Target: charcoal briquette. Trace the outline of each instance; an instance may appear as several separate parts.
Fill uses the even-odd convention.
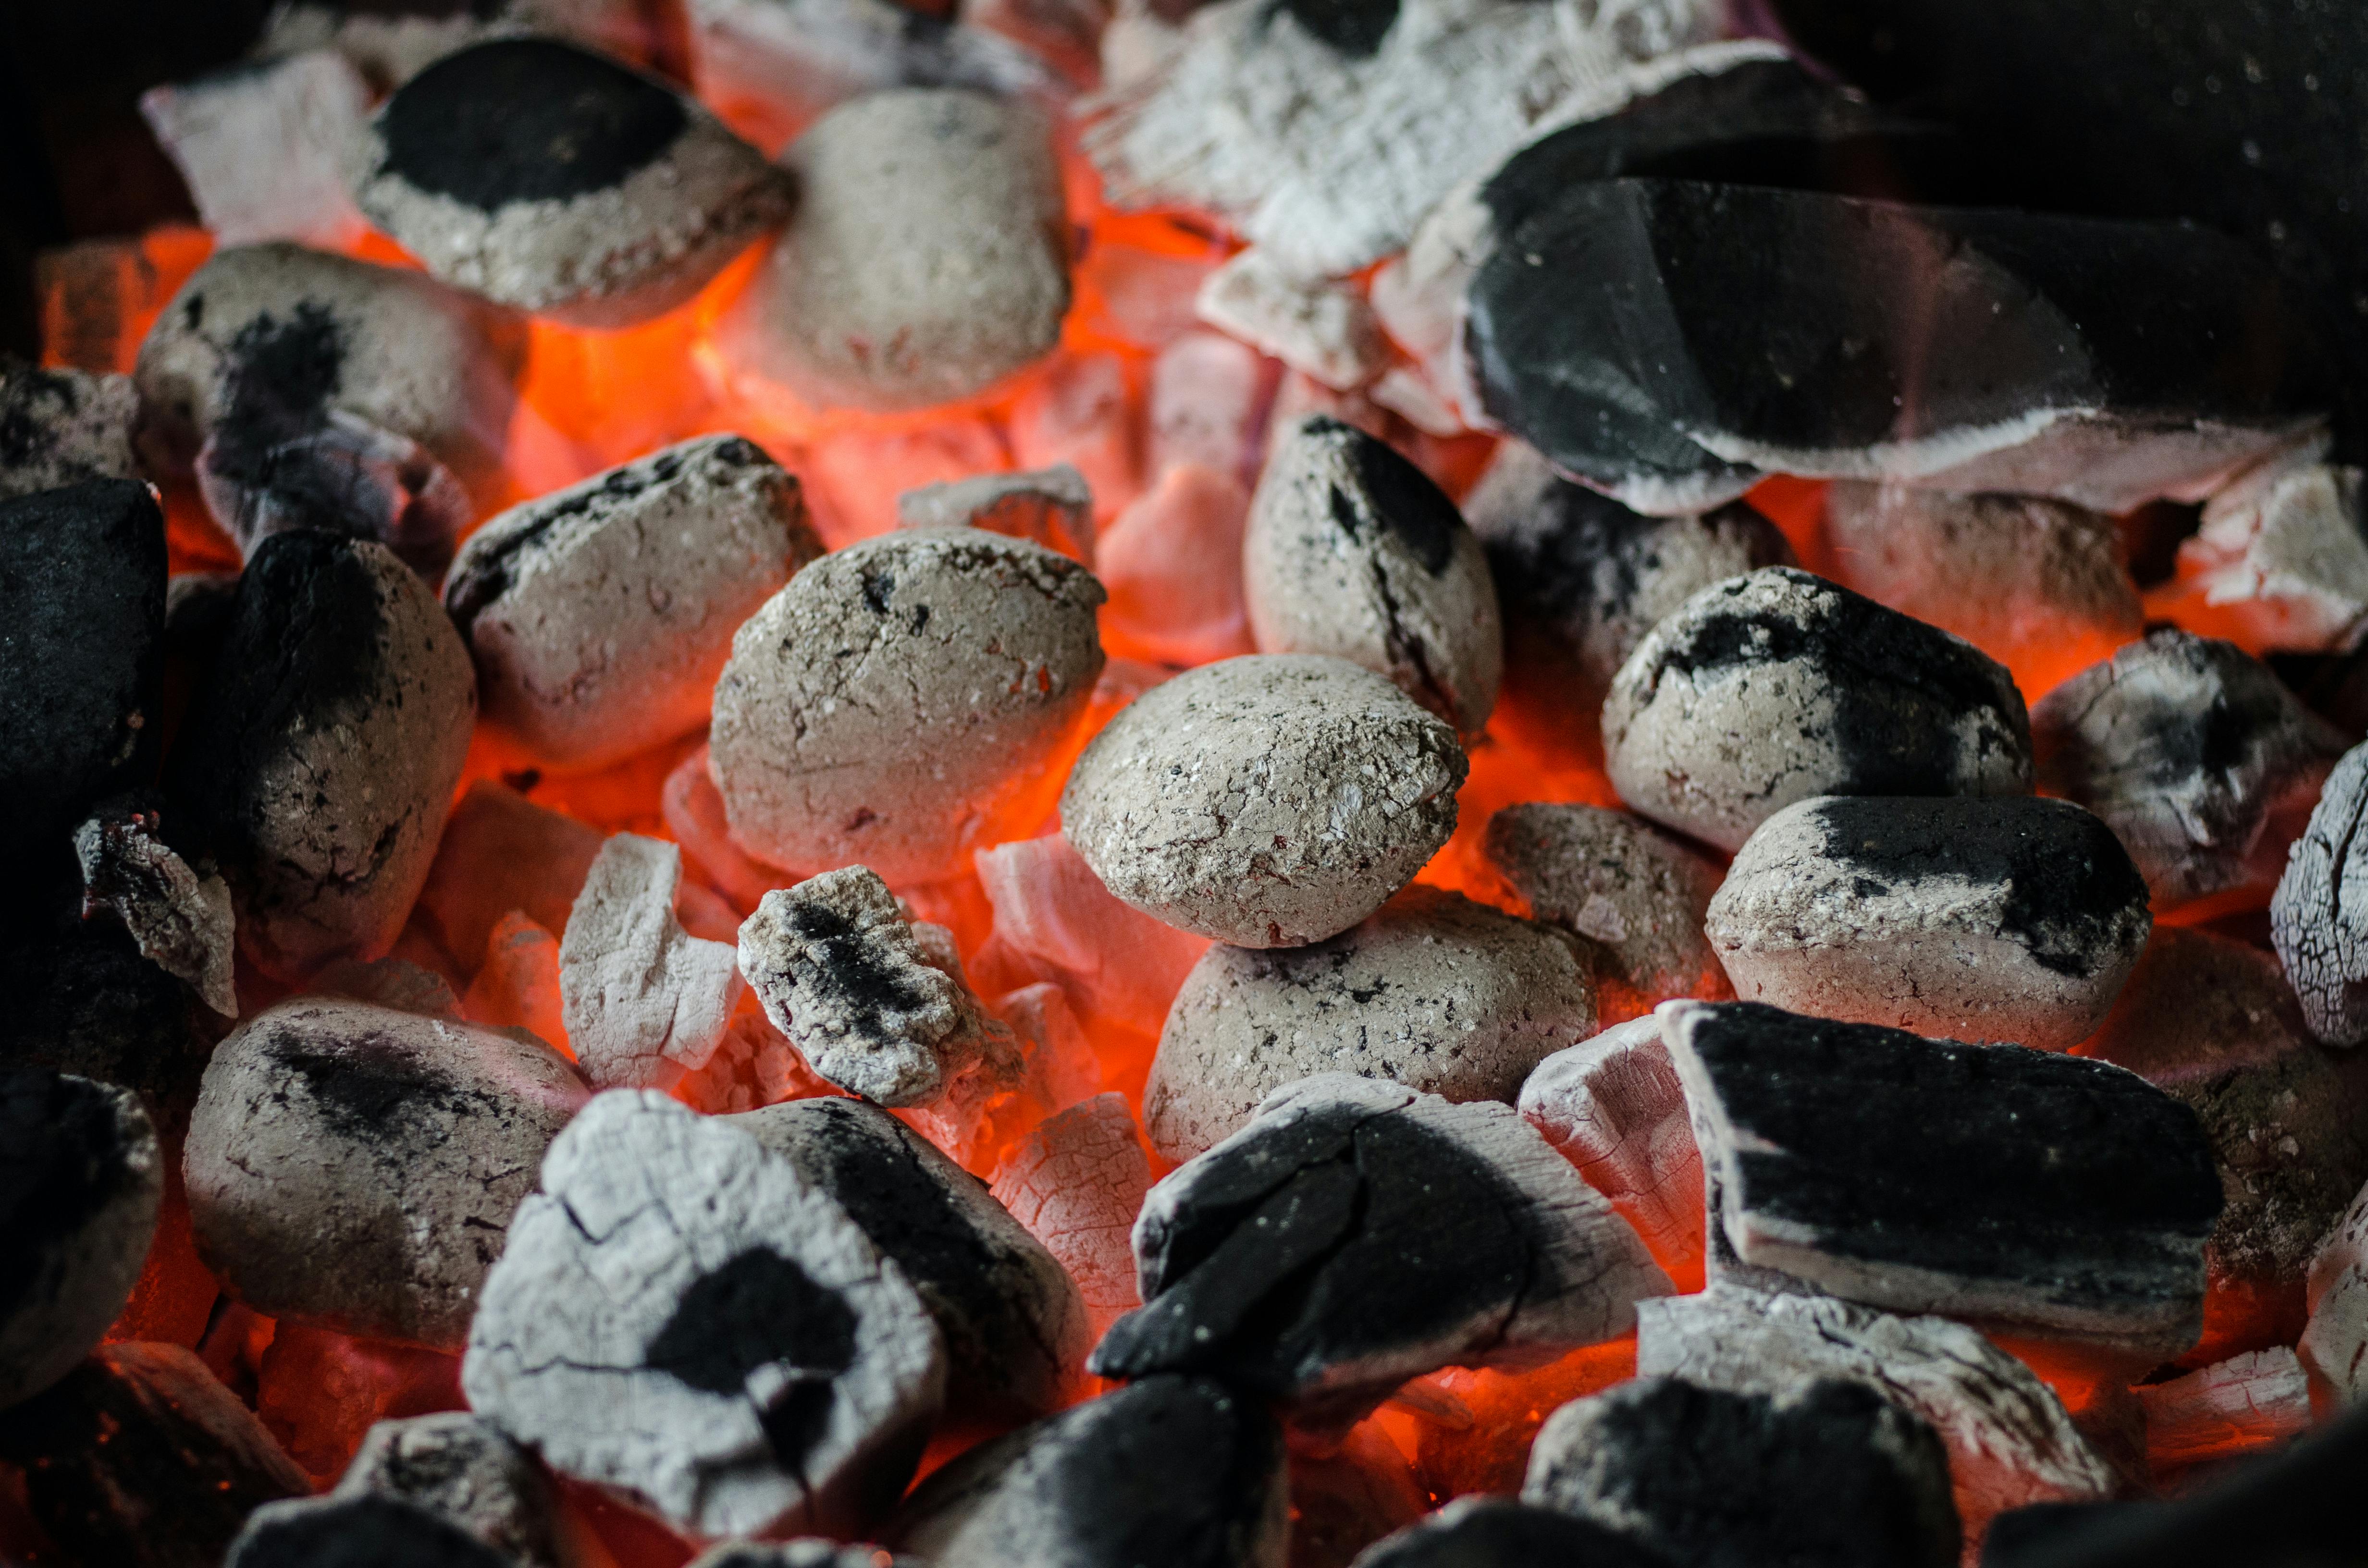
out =
[[[249,1517],[223,1560],[222,1568],[514,1568],[519,1560],[484,1542],[456,1524],[399,1496],[365,1494],[302,1498],[265,1505]]]
[[[1662,831],[1629,814],[1588,805],[1538,803],[1507,806],[1489,818],[1484,846],[1490,867],[1528,906],[1532,917],[1569,931],[1592,944],[1597,978],[1617,980],[1653,1003],[1684,995],[1712,995],[1727,988],[1725,974],[1703,927],[1707,908],[1723,878],[1715,863]]]
[[[140,476],[132,442],[140,399],[129,377],[61,368],[51,369],[0,360],[0,501],[98,480],[137,480]]]
[[[1608,773],[1625,801],[1642,814],[1733,852],[1770,815],[1814,795],[1995,796],[2028,793],[2032,775],[2030,732],[2023,701],[2005,668],[1959,639],[1794,568],[1771,567],[1702,589],[1647,633],[1615,677],[1601,717]]]
[[[1131,1248],[1131,1231],[1151,1185],[1150,1166],[1138,1129],[1122,1095],[1103,1092],[1048,1118],[1004,1158],[992,1184],[992,1196],[1042,1244],[1072,1278],[1098,1329],[1140,1302]]]
[[[901,494],[897,499],[898,525],[904,528],[971,528],[1037,542],[1092,566],[1095,536],[1094,496],[1084,475],[1071,464],[1064,463],[1043,470],[985,475],[922,486]]]
[[[1460,1497],[1432,1516],[1378,1542],[1356,1559],[1352,1568],[1535,1568],[1542,1563],[1584,1563],[1588,1568],[1679,1568],[1669,1558],[1630,1537],[1564,1512],[1486,1494]]]
[[[165,972],[189,984],[213,1011],[233,1018],[239,1010],[233,983],[234,937],[233,903],[228,886],[209,864],[201,871],[190,866],[163,835],[158,813],[120,799],[108,803],[74,831],[74,846],[83,877],[85,916],[107,910],[120,921],[143,955]]]
[[[2155,1473],[2166,1476],[2193,1463],[2253,1452],[2280,1444],[2309,1429],[2314,1423],[2309,1379],[2294,1350],[2280,1345],[2231,1357],[2180,1377],[2141,1385],[2132,1392],[2144,1411],[2146,1449]]]
[[[1689,1278],[1703,1267],[1705,1218],[1702,1168],[1684,1093],[1655,1016],[1618,1024],[1544,1059],[1522,1084],[1517,1109],[1639,1233],[1658,1261],[1677,1278]]]
[[[723,1039],[742,988],[733,946],[689,935],[675,912],[682,873],[682,850],[671,842],[622,833],[603,843],[572,906],[559,949],[559,983],[563,1013],[571,1045],[588,1082],[597,1088],[667,1086],[672,1078],[704,1066]]]
[[[2363,813],[2368,813],[2368,745],[2347,752],[2328,776],[2303,835],[2294,841],[2270,904],[2271,929],[2276,948],[2312,1032],[2326,1044],[2348,1049],[2368,1039],[2368,944],[2360,926],[2360,911],[2368,899],[2346,897],[2368,873],[2368,842],[2358,832]]]
[[[496,1551],[501,1561],[535,1568],[562,1568],[569,1562],[557,1488],[531,1453],[481,1416],[455,1411],[379,1422],[370,1431],[328,1496],[336,1499],[393,1498],[427,1511]]]

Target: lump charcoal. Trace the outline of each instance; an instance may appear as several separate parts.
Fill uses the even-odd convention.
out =
[[[1702,590],[1647,633],[1615,677],[1601,716],[1607,770],[1624,801],[1640,813],[1733,852],[1763,822],[1787,805],[1814,795],[1995,796],[2027,793],[2032,768],[2027,712],[2008,672],[1971,645],[1804,572],[1774,566]]]
[[[251,1515],[223,1560],[223,1568],[318,1568],[324,1564],[367,1563],[372,1568],[512,1568],[518,1560],[481,1540],[458,1525],[399,1496],[366,1494],[304,1498],[266,1505]]]
[[[1518,1110],[1640,1234],[1657,1261],[1681,1284],[1699,1276],[1703,1267],[1705,1215],[1702,1169],[1685,1097],[1656,1017],[1649,1016],[1614,1026],[1546,1058],[1523,1080]]]
[[[1597,758],[1602,747],[1600,710],[1621,668],[1649,631],[1701,590],[1762,567],[1796,564],[1793,549],[1774,525],[1747,506],[1737,503],[1698,517],[1648,517],[1555,474],[1532,449],[1507,440],[1466,502],[1465,514],[1486,550],[1499,599],[1505,631],[1505,676],[1500,705],[1515,726]]]
[[[62,368],[51,369],[0,360],[0,502],[97,480],[136,480],[139,476],[132,438],[139,397],[129,377]]]
[[[1532,1568],[1549,1562],[1586,1563],[1587,1568],[1678,1568],[1660,1553],[1625,1535],[1564,1513],[1492,1495],[1461,1496],[1430,1517],[1381,1540],[1357,1558],[1352,1568]]]
[[[1150,1168],[1137,1128],[1121,1095],[1104,1092],[1046,1119],[1007,1155],[994,1180],[991,1195],[1039,1240],[1072,1278],[1098,1331],[1121,1312],[1140,1304],[1131,1249],[1131,1231],[1151,1185]]]
[[[2133,1391],[2145,1411],[2146,1449],[2155,1472],[2166,1473],[2183,1464],[2269,1448],[2306,1431],[2313,1424],[2310,1393],[2305,1370],[2294,1351],[2281,1346],[2242,1354],[2167,1381],[2143,1385]]]
[[[2357,834],[2363,812],[2368,812],[2368,745],[2347,752],[2328,774],[2302,836],[2295,840],[2270,904],[2273,941],[2312,1032],[2326,1044],[2348,1049],[2368,1039],[2368,943],[2361,940],[2357,914],[2368,897],[2353,896],[2348,914],[2345,896],[2368,869],[2368,843]]]
[[[1704,930],[1740,997],[1808,1014],[1956,1040],[2006,1041],[2058,1051],[2087,1038],[2102,1020],[2143,950],[2151,926],[2146,883],[2106,824],[2066,801],[2024,797],[1912,799],[1835,796],[1798,801],[1765,820],[1740,849],[1708,908]]]
[[[2350,1406],[2368,1403],[2368,1187],[2364,1187],[2323,1240],[2311,1263],[2306,1282],[2310,1318],[2296,1348],[2318,1392],[2338,1406]]]
[[[655,78],[593,51],[551,38],[485,41],[447,56],[410,78],[379,108],[356,142],[347,174],[359,208],[445,283],[576,326],[621,327],[648,320],[686,301],[760,233],[787,219],[794,203],[791,180],[694,101]]]
[[[991,945],[1023,957],[1030,973],[1048,974],[1059,983],[1080,1013],[1089,1020],[1118,1023],[1139,1033],[1156,1035],[1177,990],[1210,943],[1122,903],[1110,894],[1064,835],[1053,834],[984,849],[974,858],[977,876],[995,915]]]
[[[0,1067],[0,1256],[9,1259],[0,1296],[0,1410],[19,1403],[58,1382],[94,1347],[124,1308],[142,1273],[155,1230],[165,1173],[155,1128],[131,1092],[41,1066]]]
[[[710,763],[736,842],[756,858],[788,869],[863,863],[897,882],[935,881],[966,867],[973,846],[1008,835],[1004,816],[1040,808],[1041,773],[1085,710],[1104,664],[1094,613],[1105,597],[1098,581],[1075,561],[1029,542],[962,529],[897,531],[837,551],[799,573],[734,634],[732,657],[715,688]]]
[[[222,246],[288,240],[348,253],[363,240],[369,227],[346,188],[345,153],[369,114],[373,91],[359,69],[341,52],[326,48],[294,51],[267,61],[246,60],[190,81],[149,88],[138,97],[141,115],[186,184],[199,221]]]
[[[1364,1548],[1422,1517],[1429,1497],[1395,1441],[1376,1425],[1351,1428],[1337,1454],[1321,1457],[1294,1452],[1290,1462],[1291,1533],[1288,1552],[1289,1568],[1349,1568]]]
[[[1667,1292],[1670,1284],[1625,1222],[1509,1108],[1486,1103],[1455,1106],[1430,1095],[1340,1074],[1319,1074],[1269,1096],[1247,1126],[1154,1187],[1133,1233],[1143,1306],[1111,1326],[1087,1365],[1104,1377],[1141,1378],[1161,1370],[1207,1373],[1284,1404],[1295,1423],[1318,1431],[1353,1425],[1404,1381],[1450,1365],[1529,1366],[1625,1332],[1640,1298]]]
[[[233,891],[240,949],[268,973],[292,981],[337,958],[379,958],[393,944],[427,875],[476,716],[474,679],[462,642],[428,588],[384,546],[318,533],[285,533],[266,540],[242,576],[232,625],[186,716],[167,774],[168,790],[194,841],[211,851]]]
[[[1704,914],[1723,878],[1715,863],[1657,829],[1626,813],[1587,805],[1538,803],[1508,806],[1490,817],[1484,842],[1489,865],[1538,918],[1591,942],[1597,976],[1619,981],[1652,1003],[1686,995],[1713,995],[1729,988],[1718,959],[1703,931]]]
[[[564,1559],[557,1488],[531,1454],[479,1415],[455,1411],[380,1422],[373,1426],[329,1495],[338,1500],[384,1496],[411,1504],[455,1526],[500,1554],[502,1561],[539,1568],[561,1568]]]
[[[2208,500],[2198,529],[2179,544],[2174,580],[2157,591],[2157,611],[2222,628],[2250,649],[2298,653],[2347,652],[2357,647],[2368,624],[2368,514],[2363,514],[2363,470],[2327,461],[2330,439],[2322,433],[2263,460]]]
[[[735,372],[766,385],[780,385],[814,408],[914,409],[971,397],[1051,352],[1071,297],[1064,197],[1046,118],[1035,106],[962,89],[890,88],[837,107],[804,133],[783,156],[801,184],[797,210],[754,280],[719,324],[718,346]]]
[[[1281,265],[1263,248],[1245,249],[1202,279],[1193,302],[1197,317],[1334,390],[1348,391],[1365,387],[1377,380],[1389,363],[1388,345],[1365,295],[1329,278],[1302,277]]]
[[[948,1408],[959,1415],[1030,1418],[1059,1409],[1090,1344],[1085,1304],[1059,1261],[992,1196],[985,1185],[887,1112],[854,1099],[825,1096],[768,1107],[735,1117],[731,1122],[792,1165],[808,1185],[837,1201],[885,1256],[896,1262],[936,1321],[948,1348]]]
[[[902,493],[897,499],[898,524],[903,528],[970,528],[1030,540],[1062,552],[1090,567],[1094,558],[1094,494],[1082,472],[1066,462],[1044,470],[988,475],[926,485]]]
[[[2059,686],[2032,710],[2032,725],[2042,788],[2092,810],[2112,828],[2146,876],[2157,903],[2165,907],[2238,886],[2271,885],[2344,744],[2338,730],[2305,709],[2270,669],[2231,643],[2162,628]]]
[[[109,803],[74,830],[74,846],[83,876],[85,917],[105,909],[120,919],[145,958],[192,987],[217,1014],[234,1018],[239,1011],[233,983],[234,934],[232,898],[227,885],[209,864],[201,873],[184,860],[161,834],[158,813],[119,800]]]
[[[1408,887],[1356,927],[1306,947],[1261,949],[1213,945],[1188,975],[1170,1009],[1143,1095],[1144,1125],[1154,1149],[1171,1162],[1189,1159],[1238,1131],[1269,1096],[1312,1073],[1354,1074],[1458,1102],[1489,1100],[1510,1103],[1527,1074],[1551,1052],[1594,1031],[1597,1015],[1587,951],[1558,929],[1518,918],[1442,889]]]
[[[1480,544],[1445,493],[1387,444],[1328,416],[1317,415],[1283,432],[1254,495],[1243,554],[1245,594],[1251,627],[1261,653],[1333,655],[1381,674],[1464,734],[1475,735],[1486,727],[1502,672],[1503,653],[1496,592]]]
[[[1861,1383],[1830,1378],[1804,1382],[1779,1392],[1728,1391],[1653,1377],[1565,1404],[1548,1419],[1532,1446],[1522,1501],[1580,1517],[1698,1568],[1957,1568],[1961,1543],[1946,1450],[1929,1423]]]
[[[1272,1418],[1255,1400],[1212,1378],[1156,1375],[1085,1403],[970,1451],[936,1471],[906,1500],[886,1533],[891,1544],[926,1562],[966,1568],[1122,1568],[1150,1561],[1180,1568],[1282,1568],[1288,1529],[1284,1442]]]
[[[1452,730],[1380,676],[1337,658],[1258,654],[1195,668],[1140,696],[1095,737],[1075,765],[1060,801],[1064,835],[1117,898],[1175,926],[1244,947],[1286,947],[1321,940],[1354,926],[1410,881],[1453,831],[1456,796],[1469,767]]]
[[[1660,1013],[1666,1042],[1687,1096],[1711,1191],[1712,1223],[1744,1265],[1776,1269],[1839,1295],[1894,1311],[1945,1312],[2032,1337],[2085,1342],[2161,1358],[2185,1352],[2202,1331],[2203,1251],[2223,1201],[2209,1144],[2193,1111],[2135,1074],[2105,1063],[2022,1049],[1925,1040],[1897,1029],[1802,1017],[1755,1003],[1671,1003]]]
[[[704,1066],[723,1040],[742,987],[732,945],[689,936],[676,915],[675,904],[681,876],[681,851],[672,843],[622,833],[609,840],[593,861],[561,937],[559,956],[561,1001],[569,1040],[587,1081],[597,1088],[664,1086],[672,1076]]]
[[[137,1568],[216,1568],[246,1517],[261,1505],[310,1493],[309,1480],[256,1417],[189,1351],[175,1345],[127,1342],[102,1346],[46,1392],[0,1415],[0,1460],[22,1468],[27,1509],[69,1561]]]

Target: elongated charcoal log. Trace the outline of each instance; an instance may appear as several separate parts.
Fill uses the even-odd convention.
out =
[[[1705,1213],[1702,1168],[1684,1095],[1656,1017],[1645,1017],[1615,1026],[1543,1060],[1522,1084],[1518,1109],[1638,1232],[1659,1263],[1681,1282],[1699,1274],[1703,1266]]]
[[[461,1411],[376,1423],[329,1495],[334,1498],[392,1497],[412,1505],[452,1524],[509,1561],[532,1568],[561,1568],[564,1561],[557,1488],[531,1454],[484,1418]]]
[[[188,983],[214,1012],[232,1018],[239,1012],[233,982],[234,935],[233,901],[226,882],[208,865],[202,874],[189,866],[162,835],[159,814],[120,800],[108,804],[75,830],[73,841],[83,876],[85,916],[105,908],[120,919],[144,956],[171,975]]]
[[[1624,1535],[1568,1514],[1495,1496],[1460,1497],[1430,1517],[1383,1540],[1355,1560],[1354,1568],[1532,1568],[1543,1562],[1583,1562],[1590,1568],[1676,1568],[1667,1557]]]
[[[1703,933],[1704,915],[1723,877],[1715,863],[1656,828],[1624,813],[1585,805],[1542,803],[1508,806],[1490,817],[1485,841],[1488,862],[1538,918],[1593,943],[1598,979],[1616,979],[1652,1003],[1685,995],[1714,996],[1729,988],[1716,954]]]
[[[1066,554],[1090,567],[1095,554],[1094,496],[1084,475],[1071,464],[1064,463],[1045,470],[989,475],[923,486],[902,493],[897,499],[898,524],[905,528],[969,528],[1029,540]]]
[[[560,994],[569,1039],[587,1080],[597,1087],[661,1086],[672,1075],[703,1067],[723,1040],[742,987],[732,946],[690,936],[676,917],[675,905],[681,876],[680,848],[664,841],[624,833],[609,839],[594,860],[570,914],[560,947]]]
[[[139,396],[128,377],[0,362],[0,501],[97,480],[135,480],[140,476],[131,443]]]
[[[2368,871],[2368,838],[2357,833],[2363,813],[2368,813],[2368,745],[2347,752],[2329,774],[2302,836],[2295,841],[2270,905],[2275,945],[2314,1035],[2330,1046],[2352,1047],[2368,1039],[2368,940],[2362,940],[2360,913],[2368,897],[2346,898]]]

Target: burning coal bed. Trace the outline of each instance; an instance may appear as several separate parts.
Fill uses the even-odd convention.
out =
[[[298,3],[233,72],[152,92],[144,107],[207,222],[46,257],[47,364],[0,369],[0,672],[7,903],[0,1090],[0,1560],[96,1568],[1906,1568],[2368,1563],[2368,711],[2350,655],[2368,627],[2368,545],[2336,370],[2280,277],[2213,231],[1962,200],[1951,133],[1877,108],[1703,0],[982,0],[934,19],[875,0],[692,0],[668,30],[621,0],[516,0],[432,16]]]

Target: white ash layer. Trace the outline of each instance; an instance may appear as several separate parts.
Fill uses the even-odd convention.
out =
[[[2190,605],[2235,628],[2249,645],[2266,651],[2309,653],[2351,651],[2368,631],[2368,506],[2362,506],[2368,473],[2324,460],[2329,443],[2323,434],[2261,460],[2209,499],[2198,531],[2180,546],[2175,581],[2157,592],[2174,607]]]
[[[1070,1275],[1099,1330],[1120,1313],[1140,1304],[1131,1247],[1131,1232],[1151,1185],[1150,1167],[1137,1127],[1122,1095],[1104,1092],[1046,1119],[1006,1156],[990,1188],[995,1199],[1039,1240]]]
[[[118,804],[105,807],[75,829],[73,840],[85,887],[85,916],[103,908],[118,916],[144,957],[191,986],[210,1008],[227,1018],[238,1014],[233,971],[235,942],[233,906],[229,886],[210,866],[202,874],[182,858],[162,836],[156,813]]]
[[[1388,347],[1371,304],[1357,290],[1327,278],[1301,277],[1280,266],[1267,251],[1251,246],[1203,278],[1194,299],[1197,318],[1337,391],[1354,391],[1374,382],[1389,364]]]
[[[1375,1543],[1355,1560],[1354,1568],[1532,1568],[1540,1562],[1586,1562],[1592,1568],[1665,1568],[1667,1557],[1590,1521],[1500,1495],[1474,1494],[1458,1497],[1436,1512]]]
[[[397,1497],[444,1518],[523,1568],[567,1568],[566,1532],[560,1520],[557,1489],[532,1454],[480,1415],[456,1411],[378,1422],[370,1428],[349,1465],[327,1495],[338,1499],[372,1495]]]
[[[1720,961],[1703,929],[1707,910],[1725,876],[1715,863],[1667,833],[1628,813],[1580,804],[1531,803],[1505,807],[1490,818],[1484,843],[1488,864],[1537,918],[1592,943],[1597,977],[1618,980],[1651,1003],[1685,996],[1713,997],[1728,987]]]
[[[367,233],[367,223],[345,186],[345,152],[370,112],[372,92],[361,71],[340,51],[321,48],[283,53],[265,62],[247,61],[194,81],[150,88],[139,97],[141,115],[182,176],[203,225],[222,247],[287,240],[337,251],[350,250]]]
[[[2313,1033],[2327,1045],[2350,1048],[2368,1040],[2368,936],[2360,912],[2368,906],[2368,842],[2358,831],[2363,814],[2368,814],[2368,744],[2348,751],[2329,773],[2302,835],[2294,841],[2270,905],[2274,945]]]
[[[100,479],[133,480],[141,477],[132,437],[139,413],[139,394],[130,377],[19,365],[0,365],[0,423],[11,432],[0,457],[0,501]]]
[[[1703,1268],[1705,1210],[1702,1165],[1685,1096],[1656,1016],[1618,1024],[1544,1059],[1521,1084],[1517,1108],[1635,1229],[1662,1266],[1681,1281]]]
[[[1074,466],[1064,463],[1042,470],[987,475],[923,486],[902,494],[897,498],[898,525],[903,528],[969,528],[1030,540],[1065,554],[1091,567],[1095,539],[1094,495],[1084,475]]]
[[[604,842],[571,909],[559,948],[559,988],[568,1038],[586,1078],[596,1088],[664,1086],[672,1077],[704,1066],[723,1040],[741,989],[734,949],[729,944],[689,936],[674,909],[682,874],[681,849],[673,843],[621,833]]]

